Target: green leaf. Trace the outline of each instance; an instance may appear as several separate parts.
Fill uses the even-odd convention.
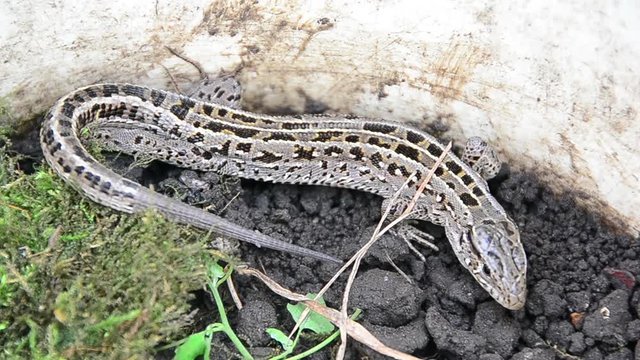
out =
[[[221,266],[216,262],[212,264],[211,264],[209,268],[209,273],[212,278],[214,282],[224,277],[225,275],[224,268]]]
[[[266,331],[272,339],[273,339],[280,343],[285,351],[289,352],[293,349],[294,341],[288,338],[286,334],[284,334],[281,330],[274,328],[267,328]]]
[[[315,312],[311,311],[305,321],[300,327],[300,329],[308,329],[318,334],[327,334],[332,332],[336,327],[328,320]],[[287,304],[287,309],[291,315],[294,321],[298,322],[302,313],[306,307],[303,303],[299,303],[297,304]],[[325,306],[325,300],[321,297],[316,301]],[[313,299],[316,294],[307,294],[307,298]]]
[[[206,330],[191,335],[187,338],[185,342],[176,348],[174,360],[192,360],[200,356],[204,355],[206,349],[208,345],[208,341],[209,339],[206,335]]]

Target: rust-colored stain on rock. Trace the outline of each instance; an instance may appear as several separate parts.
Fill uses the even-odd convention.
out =
[[[454,42],[444,52],[438,61],[434,65],[433,73],[437,76],[431,85],[433,95],[444,101],[453,99],[464,101],[463,89],[468,82],[476,68],[480,64],[486,61],[490,56],[488,52],[477,46],[458,42]]]

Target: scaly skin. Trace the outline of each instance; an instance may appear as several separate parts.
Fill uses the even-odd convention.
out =
[[[416,174],[401,195],[399,205],[394,210],[396,216],[413,196],[422,179],[445,148],[432,136],[403,124],[346,116],[322,116],[310,115],[279,117],[251,113],[163,91],[127,84],[101,84],[78,89],[57,102],[46,117],[41,133],[41,141],[46,160],[65,181],[94,201],[121,211],[132,213],[154,208],[174,220],[270,248],[331,260],[325,255],[284,243],[235,225],[219,217],[158,194],[111,171],[92,158],[78,139],[78,132],[85,127],[103,148],[156,159],[182,167],[222,173],[256,180],[281,183],[322,185],[363,190],[389,199],[411,175]],[[412,218],[427,221],[444,226],[446,234],[460,262],[499,303],[511,310],[524,306],[526,294],[526,259],[517,227],[490,193],[485,180],[468,165],[449,152],[416,204]]]

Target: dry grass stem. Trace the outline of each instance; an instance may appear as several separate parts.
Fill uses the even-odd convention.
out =
[[[273,291],[277,294],[291,301],[300,302],[304,303],[307,308],[323,316],[337,326],[341,326],[341,331],[348,333],[350,337],[374,350],[379,353],[400,360],[418,360],[418,358],[401,352],[388,347],[381,342],[372,334],[361,325],[350,319],[344,320],[342,314],[336,310],[325,306],[300,294],[291,291],[285,288],[264,274],[257,270],[249,267],[237,267],[236,270],[240,274],[253,276],[258,278]]]
[[[237,293],[232,277],[229,277],[226,282],[228,288],[230,292],[232,299],[236,306],[238,310],[242,310],[243,309],[243,305]]]
[[[449,142],[440,156],[436,161],[418,188],[412,199],[400,216],[384,228],[380,230],[389,213],[391,208],[402,191],[415,176],[415,173],[411,175],[398,191],[394,195],[388,205],[370,240],[354,255],[354,264],[345,287],[341,309],[342,318],[339,326],[341,330],[341,343],[336,356],[336,360],[343,360],[346,350],[346,321],[349,320],[347,312],[350,292],[362,259],[368,250],[379,238],[383,234],[388,231],[394,226],[408,217],[411,213],[423,191],[433,176],[436,170],[449,152],[452,144]]]

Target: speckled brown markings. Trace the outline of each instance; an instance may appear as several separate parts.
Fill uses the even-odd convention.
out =
[[[389,199],[413,173],[410,185],[401,195],[400,202],[406,204],[413,196],[422,176],[427,173],[444,150],[443,146],[431,136],[405,125],[351,116],[301,115],[280,117],[256,114],[163,91],[132,85],[106,84],[82,88],[62,98],[51,110],[45,121],[41,134],[42,144],[46,159],[61,177],[95,201],[121,211],[135,212],[154,207],[174,220],[217,231],[223,234],[271,248],[327,259],[325,255],[284,243],[240,227],[218,217],[157,194],[112,172],[93,159],[81,144],[77,135],[81,128],[88,127],[93,138],[98,140],[104,149],[160,159],[169,163],[200,170],[208,170],[264,181],[300,184],[316,184],[364,190]],[[485,180],[452,153],[447,153],[415,207],[413,217],[442,225],[460,261],[492,296],[507,308],[516,309],[524,305],[526,262],[516,227],[490,193]],[[404,207],[395,206],[395,217]]]

